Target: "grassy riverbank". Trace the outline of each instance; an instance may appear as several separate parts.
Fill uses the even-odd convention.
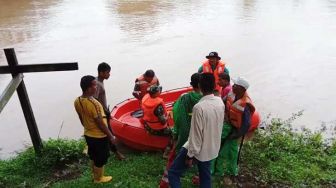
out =
[[[312,132],[308,130],[303,130],[299,133],[295,133],[292,129],[291,120],[283,121],[277,119],[273,119],[266,129],[258,131],[252,141],[247,142],[243,147],[240,173],[238,186],[267,187],[271,186],[284,187],[336,187],[336,140],[329,140],[328,144],[321,138],[322,131]],[[0,187],[123,187],[157,187],[160,178],[166,161],[161,158],[161,153],[139,153],[131,151],[127,154],[127,160],[123,162],[119,161],[112,155],[106,168],[106,174],[113,174],[113,182],[102,185],[93,185],[91,182],[91,173],[88,167],[88,158],[82,154],[84,145],[84,141],[68,140],[50,140],[44,143],[44,149],[41,157],[35,157],[34,151],[30,148],[16,157],[12,159],[4,161],[0,161]],[[188,173],[183,179],[183,187],[192,187],[190,179],[192,173]],[[214,187],[223,187],[223,183],[219,177],[213,179]]]

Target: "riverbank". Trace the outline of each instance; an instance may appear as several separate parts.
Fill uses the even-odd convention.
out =
[[[246,142],[243,148],[240,169],[240,174],[237,183],[230,186],[232,187],[307,187],[336,187],[336,140],[323,140],[322,137],[323,130],[312,132],[305,129],[300,132],[294,132],[291,123],[296,118],[295,117],[285,121],[278,119],[272,119],[265,129],[261,129],[256,132],[252,141]],[[113,174],[113,182],[101,185],[93,185],[91,182],[91,173],[88,167],[88,158],[82,152],[84,145],[84,140],[49,140],[44,143],[44,148],[41,156],[36,158],[32,148],[27,149],[11,160],[0,161],[0,187],[112,187],[156,187],[161,176],[166,162],[161,158],[162,154],[158,152],[153,153],[149,152],[140,153],[133,151],[127,152],[127,161],[119,161],[112,155],[106,167],[106,174]],[[192,187],[191,182],[191,172],[182,178],[183,187]],[[214,187],[224,187],[223,182],[221,177],[214,177],[213,182]]]

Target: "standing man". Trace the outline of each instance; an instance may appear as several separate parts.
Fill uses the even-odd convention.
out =
[[[220,148],[222,127],[223,125],[225,108],[221,99],[213,95],[213,91],[215,86],[215,79],[213,74],[203,73],[200,78],[199,85],[203,95],[202,99],[194,106],[192,112],[191,125],[188,140],[183,146],[168,172],[169,185],[173,188],[181,188],[180,177],[185,171],[192,166],[193,162],[197,162],[200,180],[200,188],[210,188],[211,186],[210,161],[217,157]]]
[[[199,88],[199,83],[200,75],[199,73],[195,73],[191,76],[191,80],[190,84],[193,88],[193,90],[180,96],[174,104],[173,108],[173,112],[174,126],[172,130],[173,134],[174,144],[173,150],[169,153],[167,164],[162,177],[160,181],[160,188],[169,188],[168,175],[168,170],[172,164],[177,154],[188,139],[190,129],[191,121],[192,110],[195,104],[200,100],[202,96],[201,92]]]
[[[153,85],[160,85],[159,82],[158,78],[155,75],[154,71],[150,69],[136,79],[135,82],[134,90],[132,94],[134,97],[141,101],[142,99],[148,92],[149,87]]]
[[[237,162],[238,158],[238,142],[239,138],[245,135],[249,131],[251,123],[251,117],[255,110],[255,108],[250,98],[247,93],[247,89],[249,88],[249,83],[243,78],[239,77],[234,81],[234,85],[232,87],[232,91],[228,95],[226,103],[225,122],[223,127],[223,131],[222,135],[223,143],[222,147],[223,153],[223,170],[225,176],[224,179],[225,184],[231,184],[235,180],[238,173],[238,166]]]
[[[225,124],[224,124],[221,137],[222,141],[221,147],[217,158],[211,161],[211,174],[214,175],[219,176],[223,176],[226,174],[230,175],[234,174],[236,174],[231,172],[232,167],[227,166],[230,165],[228,161],[232,163],[232,158],[229,154],[233,152],[227,150],[232,144],[236,144],[238,143],[234,140],[227,140],[227,136],[231,133],[232,127]],[[230,83],[230,77],[229,75],[225,73],[220,73],[219,76],[218,85],[222,87],[222,91],[221,91],[220,95],[225,105],[228,94],[232,91],[232,87]],[[225,163],[226,165],[223,164]]]
[[[98,76],[96,77],[97,85],[97,89],[94,95],[94,96],[102,105],[103,106],[107,121],[108,125],[108,127],[111,131],[110,123],[110,119],[111,117],[110,115],[110,111],[107,104],[105,88],[104,87],[104,80],[107,79],[105,80],[109,79],[110,75],[111,68],[107,63],[103,62],[98,65]],[[115,153],[117,158],[120,160],[124,160],[125,158],[125,156],[117,150],[117,148],[115,144],[111,144],[110,149],[111,147],[111,151]]]
[[[221,62],[221,57],[219,56],[217,52],[210,52],[208,56],[206,56],[207,60],[203,61],[202,65],[199,69],[198,72],[201,73],[210,73],[214,75],[215,79],[216,86],[215,87],[215,92],[221,92],[221,86],[218,85],[219,75],[220,74],[224,72],[228,74],[229,74],[229,72],[227,68],[226,69],[225,64],[222,60]]]
[[[77,113],[82,124],[84,128],[84,135],[86,142],[88,146],[88,154],[91,161],[91,165],[93,174],[94,183],[101,183],[108,182],[112,180],[112,176],[104,176],[104,166],[107,162],[109,155],[109,144],[115,144],[115,140],[114,137],[110,131],[107,126],[108,126],[103,107],[93,96],[97,89],[97,85],[95,77],[88,75],[81,78],[80,84],[83,94],[75,100],[74,105]]]

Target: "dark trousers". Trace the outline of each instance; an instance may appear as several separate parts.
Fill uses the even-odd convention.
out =
[[[109,154],[110,146],[109,141],[107,137],[102,138],[98,138],[90,137],[85,135],[85,139],[88,146],[88,154],[90,159],[93,160],[95,166],[100,168],[106,164],[110,153]]]
[[[185,162],[187,155],[188,150],[182,147],[182,148],[177,156],[174,161],[172,165],[168,171],[168,178],[171,188],[180,188],[181,186],[180,178],[185,172],[188,168],[188,167],[185,163]],[[200,187],[203,188],[211,188],[211,180],[210,165],[210,161],[199,161],[195,159],[197,163],[199,173],[200,181]]]

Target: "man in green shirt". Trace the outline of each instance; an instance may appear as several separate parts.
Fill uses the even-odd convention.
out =
[[[191,91],[180,96],[178,100],[175,103],[173,107],[173,112],[174,126],[172,130],[173,134],[174,141],[175,143],[173,149],[170,153],[164,173],[160,182],[160,188],[169,188],[168,175],[168,170],[174,160],[176,155],[188,139],[191,122],[191,117],[193,106],[201,99],[202,95],[199,88],[198,84],[200,75],[199,73],[194,73],[191,77],[190,85],[193,87],[193,91]]]

